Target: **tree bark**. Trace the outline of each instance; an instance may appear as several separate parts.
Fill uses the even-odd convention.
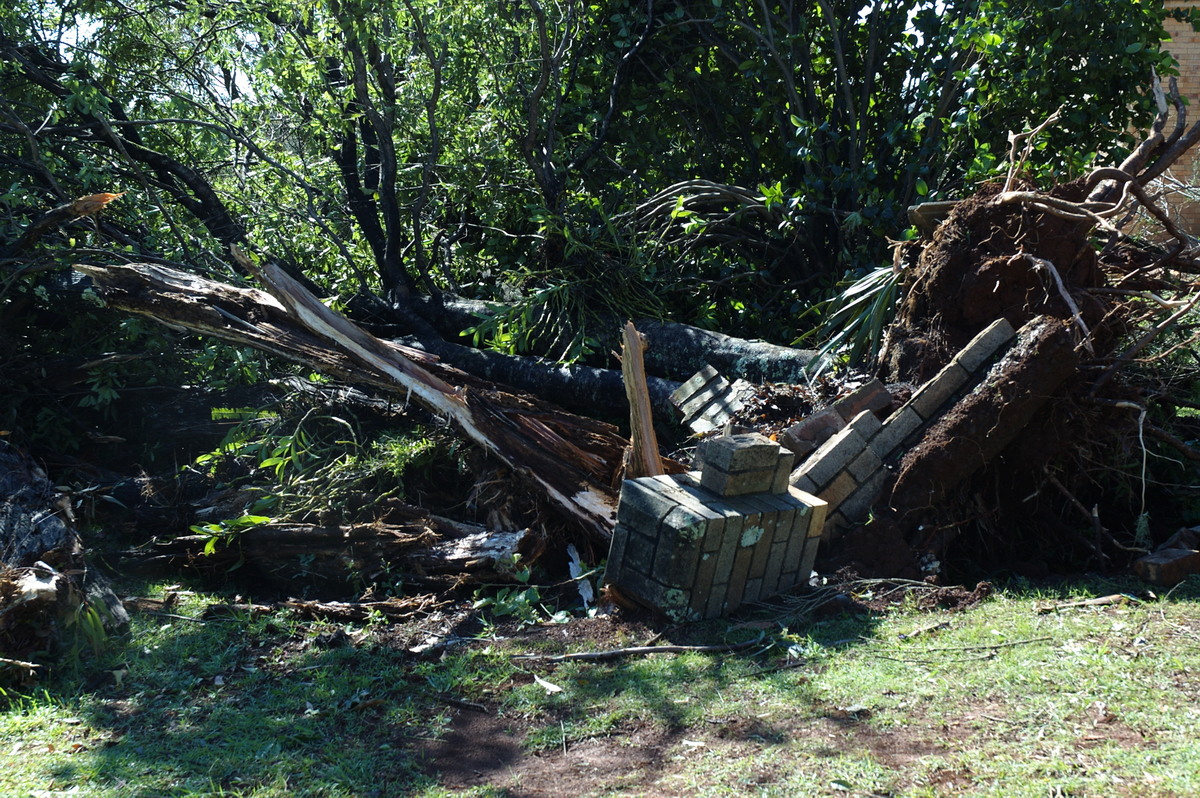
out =
[[[707,365],[711,365],[729,379],[741,378],[753,382],[776,382],[797,384],[805,381],[805,369],[816,354],[813,350],[797,349],[759,341],[742,339],[680,323],[651,319],[635,319],[634,324],[646,340],[645,365],[648,374],[671,381],[682,382]],[[481,319],[492,314],[496,307],[488,303],[443,295],[438,299],[414,298],[413,308],[447,340],[454,341],[462,336],[463,331],[477,325]],[[594,331],[599,341],[598,352],[614,352],[620,349],[621,331],[626,320],[614,318],[602,329]]]
[[[430,354],[374,338],[324,306],[275,265],[263,266],[258,274],[275,296],[257,290],[233,287],[154,264],[129,264],[109,267],[82,265],[75,267],[92,278],[101,297],[112,307],[152,317],[171,326],[255,347],[300,362],[350,382],[361,383],[417,402],[431,412],[454,423],[465,436],[505,462],[562,512],[574,520],[593,545],[604,546],[611,532],[621,458],[627,442],[611,425],[567,413],[527,395],[519,395],[445,365]]]

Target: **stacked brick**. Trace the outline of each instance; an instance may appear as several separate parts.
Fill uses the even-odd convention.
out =
[[[702,469],[685,474],[624,481],[604,580],[633,598],[679,622],[720,617],[747,603],[784,593],[809,579],[825,517],[825,502],[788,485],[793,455],[759,434],[714,437],[702,443],[697,459]]]
[[[671,393],[670,400],[679,410],[682,416],[682,423],[699,435],[723,428],[743,406],[733,386],[712,365],[707,365]]]
[[[882,422],[870,408],[860,412],[841,430],[828,439],[791,474],[790,483],[802,491],[819,496],[829,504],[825,538],[832,541],[847,526],[866,520],[890,475],[889,464],[895,462],[919,437],[923,430],[959,397],[976,384],[988,366],[1016,335],[1007,320],[1000,319],[971,340],[936,376],[919,388],[903,406]]]

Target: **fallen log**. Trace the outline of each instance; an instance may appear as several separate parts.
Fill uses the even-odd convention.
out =
[[[806,368],[816,354],[813,350],[791,348],[757,340],[748,340],[672,321],[642,318],[633,322],[646,341],[645,365],[648,375],[672,381],[683,381],[708,364],[727,376],[755,382],[803,383],[806,379]],[[497,312],[494,304],[444,295],[439,298],[415,298],[413,308],[448,341],[456,340],[467,329],[478,325],[482,319]],[[623,319],[614,318],[604,328],[596,331],[597,352],[614,352],[620,350]]]
[[[612,525],[621,457],[627,443],[614,426],[571,414],[531,396],[521,395],[442,364],[435,356],[373,337],[330,310],[276,265],[252,266],[271,293],[231,286],[155,264],[142,263],[112,266],[76,265],[78,270],[91,277],[100,296],[110,307],[151,317],[169,326],[261,349],[353,383],[363,384],[418,403],[429,411],[452,422],[466,437],[497,457],[573,522],[595,548],[606,547]]]
[[[296,523],[271,523],[247,529],[222,540],[206,534],[185,535],[116,554],[113,565],[123,573],[156,574],[192,569],[208,573],[229,572],[246,565],[269,584],[287,590],[301,574],[309,585],[344,592],[346,585],[354,581],[371,583],[387,576],[413,581],[441,575],[509,582],[517,555],[532,559],[541,543],[529,530],[501,531],[428,517],[400,524],[370,523],[327,526]],[[449,539],[445,532],[467,535]]]

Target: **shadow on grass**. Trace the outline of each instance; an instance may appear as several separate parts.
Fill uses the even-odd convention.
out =
[[[665,744],[713,713],[729,713],[716,705],[735,683],[764,678],[787,684],[787,672],[757,673],[781,661],[780,649],[764,636],[761,646],[728,654],[658,655],[603,664],[530,669],[509,659],[525,642],[511,639],[498,646],[484,641],[449,649],[438,658],[421,658],[389,644],[379,629],[299,621],[279,616],[204,620],[142,613],[130,638],[115,641],[100,662],[88,662],[80,674],[61,673],[43,687],[62,715],[75,718],[73,753],[47,755],[38,768],[57,788],[116,795],[398,795],[436,789],[440,766],[457,757],[484,781],[529,752],[644,728]],[[692,644],[739,642],[762,635],[758,630],[723,622],[663,630],[667,639]],[[869,634],[872,618],[848,616],[824,620],[809,627],[807,638],[817,644]],[[465,702],[487,704],[489,722],[456,739]],[[533,669],[564,686],[562,694],[549,695],[533,681]],[[545,628],[569,650],[581,647],[556,625]],[[793,684],[797,703],[809,700],[802,681]],[[199,603],[174,610],[179,615],[198,615]]]
[[[663,765],[660,753],[696,729],[771,746],[787,742],[787,732],[757,719],[763,697],[786,704],[796,717],[851,723],[858,720],[823,703],[805,667],[792,667],[813,653],[853,649],[875,633],[880,615],[844,612],[798,624],[786,636],[778,630],[779,609],[765,608],[725,621],[662,630],[667,641],[691,646],[760,641],[744,651],[643,656],[607,662],[522,663],[508,657],[533,647],[550,654],[589,647],[586,641],[571,636],[571,626],[548,626],[543,638],[480,642],[449,649],[437,658],[418,658],[368,629],[269,617],[198,621],[156,616],[139,618],[137,633],[77,679],[62,675],[46,686],[49,696],[84,727],[83,744],[73,755],[47,758],[45,770],[58,788],[117,795],[394,795],[436,791],[441,772],[454,769],[475,774],[473,785],[493,783],[529,754],[564,751],[590,739],[639,737],[649,748],[638,767],[649,780]],[[1117,593],[1144,594],[1147,586],[1131,580],[1084,578],[1056,584],[1010,583],[1002,586],[1007,596],[1050,600]],[[1200,599],[1200,581],[1193,580],[1159,596],[1176,602]],[[477,713],[462,702],[486,704],[487,714]]]

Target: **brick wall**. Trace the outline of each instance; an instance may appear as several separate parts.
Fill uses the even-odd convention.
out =
[[[1200,114],[1200,36],[1187,25],[1167,19],[1166,26],[1171,39],[1165,46],[1180,63],[1179,89],[1181,96],[1189,101],[1189,122],[1195,122]],[[1177,215],[1181,218],[1186,231],[1192,234],[1200,234],[1200,203],[1176,196],[1170,202]],[[1200,185],[1200,163],[1197,159],[1197,151],[1194,149],[1170,170],[1171,175],[1186,184],[1192,186]],[[1197,5],[1197,0],[1166,0],[1165,5],[1167,9],[1191,7]]]

